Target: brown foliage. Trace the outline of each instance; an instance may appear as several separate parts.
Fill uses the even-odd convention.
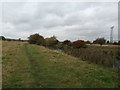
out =
[[[57,40],[55,36],[48,38],[45,39],[46,46],[52,46],[56,45],[59,41]]]
[[[74,41],[72,44],[72,46],[75,48],[79,48],[87,46],[86,45],[84,41],[82,40],[76,40],[78,41]]]

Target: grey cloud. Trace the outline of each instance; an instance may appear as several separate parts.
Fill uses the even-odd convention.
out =
[[[109,28],[110,30],[110,26],[115,25],[115,31],[117,31],[117,19],[118,21],[117,12],[117,3],[111,3],[107,2],[101,3],[76,3],[32,3],[16,3],[12,2],[14,3],[4,3],[3,10],[3,18],[4,28],[3,35],[12,37],[17,38],[18,36],[25,39],[27,38],[27,34],[29,35],[37,32],[38,33],[42,34],[45,37],[53,35],[56,35],[60,41],[61,40],[70,39],[70,40],[83,39],[87,40],[88,39],[93,40],[98,37],[100,36],[109,39],[108,30]],[[114,33],[115,39],[117,39],[116,35],[118,34],[116,32]],[[15,34],[14,36],[11,32],[14,32]],[[22,33],[23,34],[18,34],[18,33]]]

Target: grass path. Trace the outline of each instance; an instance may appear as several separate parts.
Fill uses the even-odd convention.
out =
[[[65,54],[57,51],[50,50],[44,47],[35,45],[30,45],[26,43],[16,42],[3,42],[3,57],[2,55],[3,63],[3,88],[12,88],[10,87],[19,88],[42,88],[46,87],[53,88],[63,88],[61,87],[68,88],[85,88],[83,87],[89,88],[93,88],[97,87],[98,88],[103,87],[103,88],[107,87],[111,88],[113,87],[117,87],[118,83],[117,76],[117,71],[109,68],[93,64],[89,64],[86,62]]]

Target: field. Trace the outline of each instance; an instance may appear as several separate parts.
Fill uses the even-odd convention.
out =
[[[3,41],[2,48],[3,49],[2,54],[2,84],[3,88],[117,88],[118,86],[118,71],[114,69],[99,65],[91,63],[86,62],[88,61],[83,61],[79,59],[66,54],[55,50],[51,50],[41,46],[29,44],[25,42],[7,41]]]

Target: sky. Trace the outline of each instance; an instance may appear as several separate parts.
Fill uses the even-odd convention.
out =
[[[103,37],[108,40],[110,39],[110,27],[114,25],[113,34],[113,39],[116,40],[118,39],[118,3],[116,2],[33,2],[3,2],[2,5],[2,22],[1,20],[2,26],[2,35],[6,37],[7,38],[12,38],[19,39],[17,38],[26,39],[32,34],[38,33],[46,38],[55,35],[59,41],[69,40],[74,41],[79,39],[80,40],[96,40],[94,39]]]

